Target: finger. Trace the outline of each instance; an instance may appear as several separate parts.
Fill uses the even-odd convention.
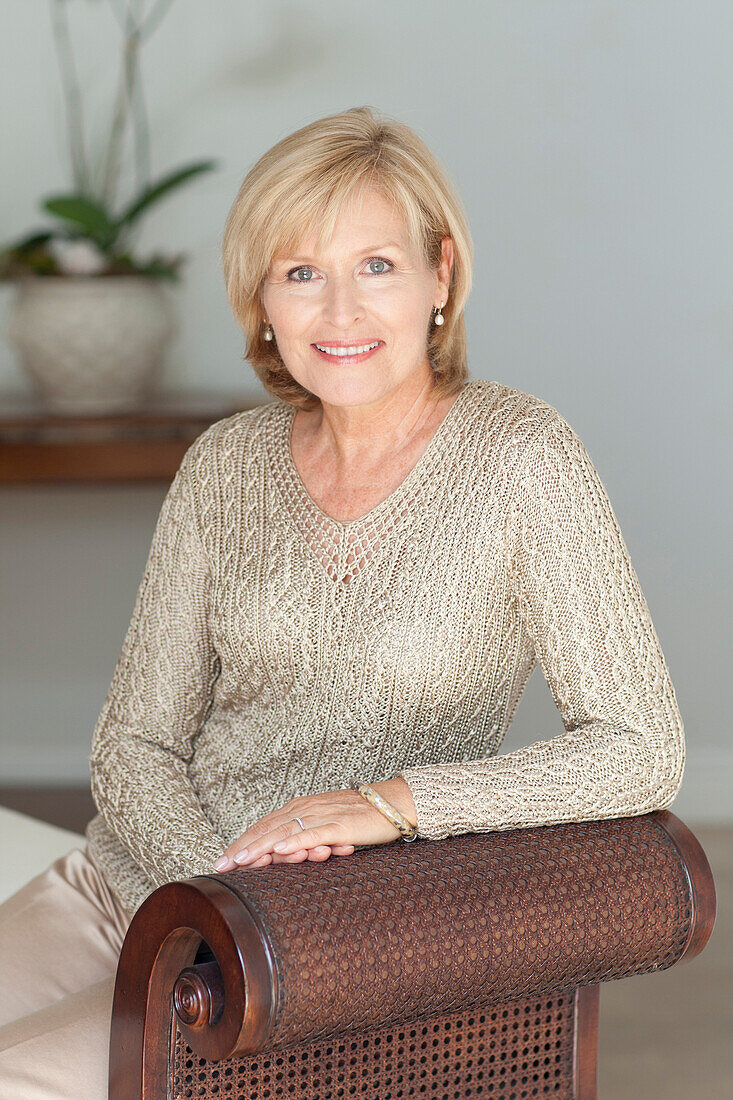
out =
[[[216,870],[229,870],[241,864],[244,859],[238,858],[241,853],[246,853],[255,858],[272,848],[272,843],[268,844],[264,842],[268,836],[272,842],[284,835],[282,827],[278,832],[272,827],[268,829],[263,829],[258,821],[257,828],[252,827],[229,845],[225,849],[222,855],[214,864]]]
[[[216,873],[227,872],[235,869],[237,865],[232,857],[226,854],[222,854],[215,862],[212,868]]]
[[[268,865],[273,862],[271,853],[266,853],[254,860],[249,861],[246,866],[238,865],[240,864],[235,865],[235,869],[247,869],[263,867]]]
[[[286,841],[287,846],[286,852],[280,852],[276,854],[290,854],[303,848],[311,848],[322,839],[311,835],[314,831],[310,830],[304,831],[297,825],[297,832],[293,830],[291,822],[285,821],[280,826],[257,838],[247,847],[239,847],[239,841],[231,846],[230,858],[234,861],[235,866],[251,866],[266,852],[275,853],[275,847],[279,842]]]
[[[276,863],[292,863],[301,862],[311,858],[311,853],[316,852],[321,854],[316,858],[325,859],[330,855],[330,847],[323,845],[310,850],[306,849],[302,849],[284,856],[272,853],[264,853],[259,857],[246,864],[247,869],[254,867],[261,867]]]
[[[327,860],[331,857],[331,850],[329,846],[321,845],[308,850],[306,860],[313,862],[323,862]]]
[[[300,863],[305,861],[310,858],[310,851],[304,849],[286,856],[275,855],[272,853],[265,853],[257,859],[247,862],[244,866],[240,865],[236,865],[238,869],[247,869],[264,867],[273,864],[292,863]],[[331,851],[325,846],[325,854],[322,858],[327,858]]]
[[[302,849],[296,852],[283,856],[277,854],[273,854],[273,863],[299,863],[307,860],[314,861],[322,861],[329,858],[331,854],[331,848],[327,845],[321,845],[311,849]]]
[[[343,829],[337,822],[329,822],[329,823],[308,828],[303,831],[286,835],[271,845],[272,853],[286,854],[304,847],[311,849],[323,844],[332,847],[342,841]]]
[[[308,857],[309,853],[307,849],[302,849],[284,856],[282,855],[273,853],[273,863],[287,863],[300,862],[304,860]]]
[[[274,859],[272,853],[264,853],[258,858],[240,862],[236,862],[231,858],[227,865],[217,869],[217,873],[226,873],[232,870],[237,870],[245,867],[248,869],[252,867],[262,867],[274,862],[287,862],[283,857],[282,861],[280,858]],[[307,851],[302,854],[307,855]]]

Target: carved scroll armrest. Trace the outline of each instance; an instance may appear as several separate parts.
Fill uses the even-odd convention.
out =
[[[141,1055],[144,1031],[146,1073],[164,1075],[174,1005],[184,1039],[200,1057],[215,1060],[301,1044],[319,1038],[352,1033],[663,969],[701,952],[712,932],[717,901],[710,867],[693,833],[669,810],[640,816],[377,846],[320,863],[280,864],[165,884],[146,899],[130,923],[117,970],[110,1052],[111,1081],[128,1058]],[[194,963],[202,940],[210,950],[209,961]]]

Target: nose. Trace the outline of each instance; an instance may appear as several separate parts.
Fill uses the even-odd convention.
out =
[[[344,274],[340,276],[333,275],[329,278],[323,300],[323,316],[336,330],[348,330],[364,316],[364,309],[360,294],[360,289],[351,275]]]

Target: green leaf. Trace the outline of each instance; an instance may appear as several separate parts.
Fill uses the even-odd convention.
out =
[[[46,231],[38,231],[24,237],[12,245],[7,246],[6,251],[11,252],[16,255],[22,255],[45,243],[57,234]]]
[[[116,222],[117,229],[129,224],[139,217],[141,213],[162,197],[194,176],[216,167],[217,161],[210,160],[192,164],[168,174],[144,190],[119,217]]]
[[[115,224],[111,221],[106,210],[98,203],[82,195],[70,195],[68,196],[56,196],[43,201],[44,208],[62,218],[75,224],[104,249],[108,247],[114,239],[117,232]]]

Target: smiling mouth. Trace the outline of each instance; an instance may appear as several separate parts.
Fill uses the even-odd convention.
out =
[[[311,345],[319,354],[326,358],[354,361],[358,361],[372,354],[383,344],[380,340],[372,342],[345,346],[336,344],[315,344]]]

